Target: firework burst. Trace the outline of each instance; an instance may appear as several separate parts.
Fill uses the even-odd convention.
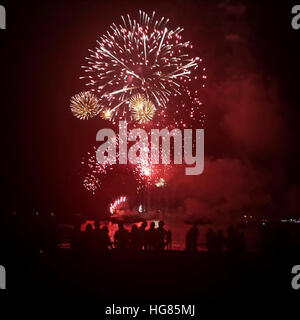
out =
[[[132,175],[137,183],[137,191],[138,193],[146,187],[153,186],[160,182],[160,186],[162,186],[161,183],[165,184],[166,182],[165,178],[161,178],[167,176],[169,172],[173,165],[152,164],[150,159],[141,157],[139,161],[136,165],[130,164],[124,165],[123,169],[131,175]],[[96,154],[96,147],[94,147],[92,152],[88,152],[86,156],[83,159],[81,163],[84,168],[83,173],[83,187],[87,190],[94,194],[101,188],[106,177],[114,170],[118,170],[116,165],[114,165],[108,162],[102,164],[97,161]],[[149,153],[149,149],[145,148],[145,152]],[[116,142],[119,143],[119,139],[117,138]]]
[[[185,84],[198,76],[192,75],[202,60],[198,57],[191,57],[190,51],[193,46],[187,41],[183,41],[181,34],[184,28],[168,29],[167,26],[169,19],[162,18],[156,21],[154,13],[150,16],[140,10],[139,20],[132,20],[130,16],[122,17],[122,25],[112,24],[109,30],[97,41],[98,45],[95,50],[90,50],[90,55],[87,59],[88,65],[82,67],[86,74],[83,78],[91,91],[98,95],[101,103],[106,108],[101,117],[108,119],[112,119],[116,117],[127,118],[127,114],[130,107],[130,100],[133,96],[140,95],[144,96],[152,105],[147,108],[147,117],[129,113],[130,117],[142,123],[153,116],[154,108],[166,108],[167,103],[174,94],[181,94]]]
[[[131,98],[130,102],[130,106],[134,119],[140,124],[149,122],[153,117],[155,113],[156,109],[152,102],[148,100],[143,96],[139,95],[136,95]]]
[[[100,111],[100,107],[99,102],[96,96],[92,93],[88,91],[84,92],[80,92],[79,94],[74,95],[71,99],[71,104],[70,106],[71,110],[75,117],[80,118],[78,119],[84,120],[95,117]]]
[[[116,213],[118,209],[125,207],[126,204],[128,200],[126,196],[122,196],[120,197],[111,203],[109,207],[109,210],[111,214],[115,214]]]

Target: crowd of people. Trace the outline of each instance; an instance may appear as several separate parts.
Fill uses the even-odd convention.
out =
[[[157,228],[152,221],[148,227],[147,222],[142,222],[140,226],[134,223],[129,231],[122,222],[118,223],[118,229],[111,239],[109,234],[109,230],[107,226],[100,227],[100,223],[95,221],[94,225],[87,224],[84,232],[78,230],[73,236],[71,243],[71,247],[75,249],[80,247],[86,251],[107,251],[111,250],[122,251],[128,250],[137,251],[160,251],[172,249],[172,231],[165,229],[163,221],[159,221]],[[214,232],[210,227],[206,234],[206,247],[209,252],[221,252],[224,250],[234,252],[240,252],[245,251],[245,236],[241,231],[231,226],[228,230],[228,234],[226,238],[221,230]],[[193,225],[187,232],[185,240],[185,250],[189,252],[195,252],[198,248],[198,243],[199,231],[197,226]]]
[[[178,248],[178,242],[172,244],[172,237],[178,240],[178,234],[172,235],[172,231],[165,228],[164,222],[160,221],[157,226],[151,221],[127,225],[119,222],[117,231],[113,234],[109,231],[108,227],[97,221],[93,224],[87,224],[85,229],[82,229],[83,223],[82,219],[76,219],[75,224],[59,225],[55,215],[44,216],[37,213],[33,215],[21,215],[13,214],[0,216],[0,250],[5,255],[9,255],[13,252],[18,252],[22,254],[35,256],[55,253],[62,249],[70,248],[75,252],[100,252],[129,250],[134,251],[152,251],[156,252]],[[199,225],[193,224],[185,235],[185,251],[194,252],[201,248],[201,251],[216,253],[225,251],[239,254],[252,249],[250,237],[247,248],[243,225],[231,226],[225,232],[215,228],[201,227],[201,238],[199,231]],[[256,229],[252,225],[252,231],[255,236],[256,245],[255,250],[273,254],[280,252],[297,252],[300,247],[299,224],[271,222],[258,225]],[[179,249],[183,249],[181,240]]]
[[[110,240],[108,227],[104,225],[101,229],[99,222],[94,222],[94,229],[91,223],[86,225],[85,232],[81,232],[78,229],[75,233],[71,242],[71,246],[75,249],[81,247],[88,251],[93,250],[101,251],[116,250],[120,251],[129,250],[137,250],[162,251],[166,249],[171,249],[172,238],[172,234],[171,230],[167,231],[164,227],[164,222],[160,220],[157,229],[154,222],[151,221],[149,229],[147,222],[143,222],[139,228],[136,224],[133,224],[130,231],[126,229],[123,223],[118,223],[118,229],[115,233],[112,240]]]

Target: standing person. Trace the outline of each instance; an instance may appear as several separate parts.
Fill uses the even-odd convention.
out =
[[[163,221],[159,221],[159,226],[156,231],[157,237],[157,249],[161,251],[163,251],[165,247],[166,243],[167,232],[164,228],[164,223]]]
[[[172,231],[170,230],[167,231],[166,240],[166,248],[167,250],[171,250],[172,244]]]
[[[103,243],[103,247],[104,251],[112,250],[113,249],[110,237],[109,236],[109,231],[107,226],[103,226],[101,230],[102,231]]]
[[[155,227],[155,223],[153,222],[151,222],[150,227],[147,231],[146,238],[146,244],[147,250],[152,250],[156,249],[157,245],[157,229]]]
[[[129,245],[130,235],[128,231],[128,230],[125,229],[123,223],[119,223],[118,226],[119,229],[116,232],[114,236],[115,245],[116,249],[120,250],[124,250],[128,249]]]
[[[139,249],[142,250],[146,250],[146,236],[147,232],[146,230],[147,226],[147,222],[144,221],[138,229],[138,235]]]
[[[199,233],[198,229],[196,225],[192,225],[194,226],[187,232],[186,237],[186,251],[192,251],[190,252],[197,251],[197,242]]]
[[[102,251],[103,249],[104,244],[103,243],[103,233],[100,227],[100,223],[97,221],[95,221],[94,224],[93,236],[92,237],[93,247],[92,249],[95,254],[99,252],[99,250]]]

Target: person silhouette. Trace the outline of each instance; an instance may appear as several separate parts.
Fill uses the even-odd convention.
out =
[[[109,235],[109,231],[107,226],[103,226],[101,230],[102,232],[102,234],[101,234],[103,238],[102,240],[102,244],[104,251],[112,250],[112,245]]]
[[[139,246],[140,250],[146,250],[146,236],[147,232],[146,230],[147,226],[147,222],[144,221],[138,229],[138,238]]]
[[[104,247],[103,240],[103,233],[100,227],[100,222],[96,221],[94,223],[94,227],[92,239],[93,245],[92,244],[93,249],[91,250],[93,250],[95,254],[99,251],[99,247],[101,252],[102,250],[103,252],[103,245]]]
[[[125,229],[123,223],[118,223],[118,228],[119,228],[116,232],[114,236],[115,245],[116,249],[121,250],[126,250],[129,246],[130,235],[128,231],[128,230]]]
[[[157,249],[161,251],[163,251],[165,247],[166,243],[166,240],[167,232],[164,228],[164,223],[163,221],[159,221],[159,226],[156,231],[157,241]]]
[[[186,237],[186,251],[190,251],[192,252],[197,251],[197,241],[199,233],[198,229],[196,225],[193,225],[191,229],[187,232]]]
[[[151,222],[150,227],[147,231],[146,238],[146,244],[147,250],[154,250],[156,248],[157,240],[155,224],[154,222]]]
[[[85,230],[86,234],[89,234],[93,232],[93,228],[92,224],[88,223],[86,226]]]
[[[170,230],[167,231],[166,240],[166,248],[167,250],[171,250],[172,244],[172,231]]]

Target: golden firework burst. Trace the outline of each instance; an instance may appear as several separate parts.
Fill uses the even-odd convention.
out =
[[[142,95],[138,94],[133,96],[130,100],[130,106],[134,119],[140,123],[146,123],[153,119],[156,109],[153,103],[145,97]]]
[[[166,182],[164,178],[161,178],[155,183],[156,187],[161,187],[165,186]]]
[[[96,96],[92,93],[88,91],[87,91],[74,95],[71,99],[71,103],[70,107],[72,112],[74,116],[82,120],[86,120],[95,117],[100,111],[100,107],[99,102]]]
[[[111,120],[112,118],[113,112],[109,109],[107,108],[103,110],[101,114],[102,119],[107,120]]]

